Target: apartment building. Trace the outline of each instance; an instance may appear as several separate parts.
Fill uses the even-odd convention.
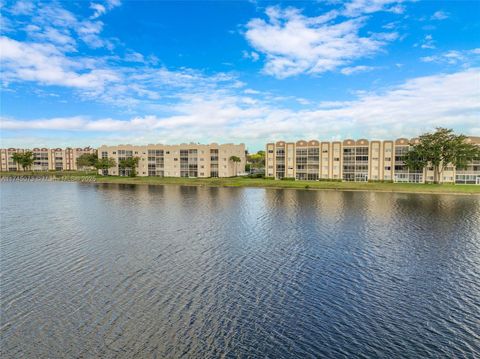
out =
[[[410,143],[417,143],[417,139],[400,138],[396,140],[372,141],[365,139],[327,142],[314,140],[308,141],[302,140],[295,142],[287,142],[281,141],[266,144],[266,176],[277,179],[290,178],[301,180],[335,180],[365,182],[370,180],[379,181],[389,181],[411,183],[419,183],[432,182],[434,178],[433,168],[427,168],[421,171],[412,171],[405,164],[404,159],[410,148]],[[452,166],[446,166],[442,174],[442,182],[464,184],[480,184],[480,159],[474,161],[464,170],[457,169]],[[480,137],[468,137],[467,141],[480,146]]]
[[[23,153],[29,151],[33,153],[34,162],[31,168],[34,171],[45,171],[54,170],[59,171],[78,170],[76,162],[78,157],[86,153],[91,154],[96,153],[95,149],[88,147],[83,148],[36,148],[30,149],[16,148],[0,149],[0,171],[22,171],[21,166],[15,163],[12,159],[12,155],[15,153]]]
[[[104,174],[113,175],[128,176],[132,170],[128,169],[123,169],[119,167],[120,161],[128,158],[135,157],[139,157],[139,163],[136,171],[138,176],[183,177],[229,177],[238,175],[244,173],[246,158],[244,144],[219,144],[213,143],[208,145],[192,144],[169,145],[155,144],[151,144],[144,146],[127,145],[109,146],[104,145],[98,148],[98,154],[99,158],[113,158],[117,165],[107,171],[100,171]],[[240,158],[240,162],[236,162],[229,160],[233,156]]]

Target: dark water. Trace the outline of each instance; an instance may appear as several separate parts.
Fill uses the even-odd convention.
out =
[[[480,196],[423,195],[219,188],[131,186],[64,183],[1,183],[1,358],[319,358],[480,357]]]

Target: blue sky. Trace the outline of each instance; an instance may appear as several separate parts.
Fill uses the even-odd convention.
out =
[[[0,69],[1,73],[1,147],[78,146],[125,143],[244,142],[253,151],[263,148],[266,142],[279,139],[315,139],[412,137],[439,126],[448,127],[467,134],[480,135],[480,1],[407,1],[379,0],[266,2],[260,1],[108,1],[49,2],[1,1]]]

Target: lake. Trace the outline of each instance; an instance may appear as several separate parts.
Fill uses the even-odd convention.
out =
[[[1,358],[317,358],[321,357],[354,358],[480,357],[480,196],[468,196],[261,189],[39,182],[39,183],[0,183],[1,227]]]

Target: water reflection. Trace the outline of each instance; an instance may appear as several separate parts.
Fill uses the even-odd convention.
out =
[[[478,197],[260,189],[58,183],[4,183],[1,188],[1,323],[2,357],[126,357],[272,357],[276,358],[309,357],[474,357],[479,355],[480,289],[480,202]]]

